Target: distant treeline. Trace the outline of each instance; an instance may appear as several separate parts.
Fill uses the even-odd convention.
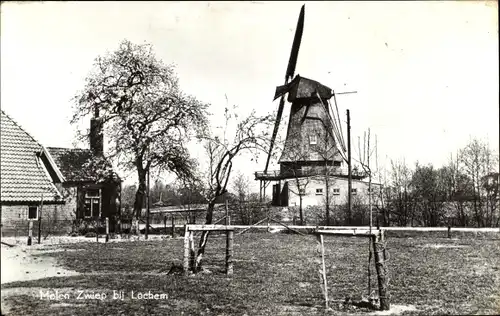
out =
[[[499,199],[499,162],[498,155],[491,150],[486,142],[473,138],[465,147],[457,151],[455,157],[451,156],[448,164],[436,169],[432,164],[422,165],[417,162],[413,167],[408,166],[404,160],[391,161],[391,166],[387,173],[388,177],[383,182],[383,190],[378,196],[376,209],[378,214],[377,219],[381,225],[414,226],[433,226],[490,227],[498,227],[500,218]]]

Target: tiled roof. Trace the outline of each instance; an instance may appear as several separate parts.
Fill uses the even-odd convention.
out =
[[[0,150],[0,163],[1,191],[0,198],[2,202],[40,202],[43,194],[44,202],[50,202],[61,201],[61,197],[45,167],[42,161],[38,156],[43,150],[43,147],[30,135],[15,122],[3,111],[1,111]]]
[[[90,159],[92,155],[90,149],[70,148],[48,147],[47,149],[52,158],[64,177],[66,181],[84,181],[89,179],[84,179],[81,175],[81,171],[88,159]]]
[[[111,171],[112,167],[110,163],[103,156],[104,160],[100,160],[93,157],[91,149],[70,148],[48,147],[47,149],[50,155],[53,159],[58,168],[64,177],[66,181],[77,182],[96,181],[96,179],[100,178],[99,169],[100,168],[94,169],[96,164]],[[119,177],[112,171],[112,175],[114,179],[119,180]],[[104,162],[105,166],[100,165],[99,164]]]

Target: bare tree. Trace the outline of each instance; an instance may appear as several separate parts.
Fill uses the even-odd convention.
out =
[[[487,202],[482,198],[484,186],[482,184],[484,177],[493,172],[498,165],[498,158],[492,151],[486,143],[474,137],[466,146],[466,147],[460,150],[461,163],[464,171],[471,180],[470,185],[472,189],[474,198],[473,205],[475,220],[478,227],[483,227],[489,224],[485,220],[483,203]]]
[[[385,169],[379,167],[378,142],[377,135],[375,135],[375,158],[376,170],[377,170],[380,187],[377,191],[378,198],[380,203],[375,204],[379,214],[382,213],[382,222],[383,226],[389,226],[390,223],[385,201],[387,193],[387,181],[385,176]],[[382,172],[384,175],[383,182],[382,179]]]
[[[332,187],[335,183],[334,175],[336,169],[334,159],[338,150],[331,132],[331,125],[323,121],[319,121],[314,130],[312,135],[316,135],[317,144],[312,147],[313,152],[318,155],[320,159],[324,164],[320,170],[322,171],[317,174],[324,178],[325,188],[325,213],[326,225],[330,225],[331,219]]]
[[[493,172],[483,177],[482,182],[483,188],[486,194],[485,196],[486,202],[486,217],[488,226],[494,226],[498,227],[500,220],[500,214],[494,214],[499,211],[499,190],[500,192],[499,183],[499,172]],[[496,215],[496,220],[494,219]]]
[[[250,115],[240,120],[236,112],[232,112],[226,107],[224,115],[225,117],[225,124],[221,127],[222,135],[217,135],[208,128],[198,137],[203,141],[208,158],[208,170],[201,176],[202,180],[205,184],[205,195],[208,201],[208,205],[206,219],[206,224],[211,224],[213,220],[214,207],[217,199],[226,193],[232,170],[234,158],[244,152],[248,152],[253,153],[256,159],[260,152],[267,152],[269,145],[269,136],[268,132],[269,128],[274,121],[272,115],[261,116],[257,116],[253,110]],[[203,230],[200,240],[194,270],[196,271],[200,270],[205,249],[208,240],[209,232]]]
[[[303,199],[307,191],[307,187],[310,183],[311,175],[315,174],[310,172],[303,166],[303,162],[309,160],[309,154],[306,148],[300,146],[290,146],[286,153],[286,157],[290,162],[287,163],[284,168],[286,168],[285,173],[288,175],[292,176],[293,180],[291,181],[293,185],[289,185],[289,191],[299,197],[299,215],[300,225],[305,225],[305,219],[303,209]],[[296,140],[296,144],[304,144],[305,142],[303,139],[304,135],[299,132],[288,135]]]
[[[262,209],[258,193],[250,193],[250,179],[242,173],[238,172],[235,177],[233,182],[232,189],[235,192],[234,199],[228,198],[228,202],[229,201],[233,202],[229,206],[231,210],[235,210],[238,217],[239,222],[244,225],[252,225],[255,219],[259,219],[263,216],[266,216]]]
[[[374,152],[375,148],[370,148],[371,132],[368,128],[368,134],[364,131],[363,145],[363,149],[361,150],[360,140],[358,136],[358,150],[359,158],[358,162],[359,162],[364,172],[368,177],[369,180],[368,185],[369,223],[370,231],[373,225],[373,221],[372,192],[373,194],[372,187],[372,177],[374,173],[374,170],[370,164],[370,161]]]
[[[239,201],[244,202],[247,198],[249,194],[249,190],[250,182],[248,178],[241,172],[237,172],[237,173],[233,182],[233,189],[235,193],[236,193],[239,200]]]
[[[183,178],[192,178],[196,163],[190,159],[185,145],[195,128],[204,128],[206,124],[206,113],[207,105],[181,91],[173,66],[165,64],[155,57],[150,44],[136,45],[127,40],[123,40],[116,51],[96,58],[92,71],[87,78],[85,86],[75,97],[75,108],[72,123],[77,123],[83,118],[90,114],[100,118],[111,144],[108,156],[116,159],[119,165],[128,170],[136,170],[138,178],[138,186],[135,198],[134,209],[136,217],[140,216],[146,189],[146,176],[151,169],[170,171]],[[89,132],[85,131],[81,136],[87,137]]]
[[[413,211],[413,207],[411,201],[411,194],[410,189],[412,172],[408,167],[404,159],[402,160],[391,160],[391,177],[390,200],[391,211],[397,218],[398,224],[401,226],[405,226],[409,223],[413,223],[414,216]]]
[[[411,183],[413,190],[413,195],[415,198],[415,206],[418,211],[419,218],[425,226],[437,226],[443,223],[444,215],[444,211],[445,189],[442,184],[439,172],[430,164],[423,166],[417,162],[412,177]]]
[[[470,221],[469,212],[470,201],[473,201],[473,191],[470,185],[471,181],[467,175],[465,174],[460,166],[460,158],[457,152],[457,156],[454,160],[451,154],[448,164],[440,168],[440,176],[447,200],[454,209],[456,221],[455,220],[454,225],[459,225],[464,227],[468,226]]]

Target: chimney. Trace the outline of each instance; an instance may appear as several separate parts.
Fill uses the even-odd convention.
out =
[[[103,141],[102,124],[102,120],[99,116],[99,109],[96,108],[94,111],[94,117],[90,121],[90,148],[93,155],[99,156],[103,155]]]

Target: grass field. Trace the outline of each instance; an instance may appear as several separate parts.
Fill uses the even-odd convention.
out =
[[[206,266],[211,272],[188,277],[177,274],[166,274],[173,264],[182,265],[183,239],[148,241],[112,242],[106,244],[82,243],[48,246],[47,249],[59,250],[38,255],[53,257],[66,268],[82,273],[78,275],[2,284],[2,296],[5,304],[9,306],[9,315],[243,315],[312,315],[378,314],[374,311],[341,304],[345,298],[360,299],[367,291],[368,240],[362,238],[326,237],[326,260],[332,311],[325,312],[319,280],[315,237],[288,234],[248,233],[234,238],[234,275],[229,278],[223,273],[225,237],[212,235],[207,249]],[[415,309],[404,311],[403,315],[456,314],[500,314],[500,240],[461,236],[457,239],[432,237],[388,238],[391,305],[411,306]],[[138,292],[167,293],[169,298],[156,300],[137,300],[130,297],[131,291]],[[107,293],[105,300],[77,299],[78,289],[90,293]],[[68,293],[69,298],[58,300],[40,299],[40,291]],[[113,290],[125,292],[125,300],[111,299]],[[372,289],[377,290],[376,273],[372,263]]]

